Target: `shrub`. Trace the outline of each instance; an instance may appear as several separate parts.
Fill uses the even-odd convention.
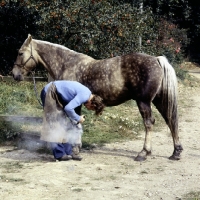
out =
[[[28,33],[32,34],[34,38],[60,44],[78,52],[84,53],[97,59],[102,59],[138,51],[154,55],[164,55],[168,58],[170,62],[181,62],[184,55],[184,49],[187,44],[187,39],[185,30],[181,30],[175,25],[153,15],[151,9],[147,8],[141,13],[139,9],[135,7],[128,1],[124,1],[98,0],[86,0],[74,1],[70,0],[54,1],[17,1],[18,3],[3,4],[1,7],[2,27],[7,23],[3,18],[7,18],[14,23],[9,24],[11,32],[4,31],[2,35],[1,47],[7,43],[9,44],[2,55],[2,66],[6,66],[1,69],[8,73],[16,55],[15,50],[20,47],[26,38]],[[140,35],[142,39],[142,47],[138,42]]]
[[[143,45],[145,46],[146,53],[160,55],[165,55],[172,64],[179,63],[183,62],[182,61],[185,56],[185,49],[189,41],[187,37],[187,35],[186,30],[182,29],[179,29],[178,26],[165,20],[161,18],[155,25],[156,34],[154,33],[150,34],[148,40],[144,41]]]
[[[113,2],[108,0],[98,1],[82,0],[78,1],[63,0],[62,2],[58,1],[46,2],[48,1],[41,1],[34,5],[42,17],[37,23],[39,27],[37,35],[40,39],[64,45],[73,50],[87,54],[97,59],[101,59],[138,51],[139,51],[153,55],[164,55],[168,58],[170,62],[178,62],[182,61],[184,54],[184,50],[188,43],[186,31],[171,23],[165,20],[155,16],[149,8],[145,8],[144,12],[141,13],[139,9],[128,3],[117,1]],[[142,46],[139,46],[139,35],[142,39]]]
[[[1,74],[6,75],[11,71],[12,67],[17,55],[17,49],[19,49],[22,44],[27,36],[29,32],[33,33],[36,31],[36,27],[37,27],[35,23],[39,16],[35,10],[22,5],[20,5],[19,1],[15,2],[9,1],[9,3],[2,1],[0,5],[0,50],[1,54],[0,55],[0,67],[1,65],[0,72]]]

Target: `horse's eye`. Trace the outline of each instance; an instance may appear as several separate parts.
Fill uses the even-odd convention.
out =
[[[24,54],[21,52],[20,51],[18,55],[21,56]]]

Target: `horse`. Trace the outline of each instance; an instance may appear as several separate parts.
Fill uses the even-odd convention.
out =
[[[183,149],[179,139],[178,126],[178,107],[177,102],[178,98],[177,85],[177,78],[173,67],[168,61],[166,57],[162,56],[157,57],[141,53],[133,53],[100,60],[95,59],[82,53],[76,52],[64,46],[40,40],[33,39],[30,33],[19,50],[17,57],[12,70],[13,78],[18,81],[22,81],[26,75],[38,66],[42,66],[47,70],[54,80],[72,80],[77,81],[88,87],[93,93],[98,95],[103,98],[103,101],[106,106],[117,106],[129,100],[135,100],[141,115],[142,116],[145,129],[145,137],[144,144],[142,149],[135,158],[136,161],[142,161],[146,160],[148,155],[151,155],[152,151],[152,140],[151,131],[155,122],[155,120],[152,114],[151,103],[153,103],[165,121],[169,128],[172,136],[174,149],[172,154],[168,159],[175,160],[179,160]],[[81,113],[81,107],[78,112]]]

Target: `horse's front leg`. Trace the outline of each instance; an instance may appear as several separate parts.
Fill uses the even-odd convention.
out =
[[[144,145],[142,150],[137,156],[135,159],[135,161],[142,161],[146,160],[147,156],[150,155],[151,155],[152,147],[151,141],[152,139],[151,132],[153,125],[155,122],[155,120],[151,115],[152,112],[151,111],[150,103],[138,102],[137,102],[139,110],[143,118],[145,129],[146,130],[145,137]]]

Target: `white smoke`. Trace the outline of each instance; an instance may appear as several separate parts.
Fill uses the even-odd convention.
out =
[[[66,141],[71,144],[73,145],[77,144],[81,144],[81,140],[83,132],[83,129],[81,124],[79,122],[77,125],[77,122],[68,118],[66,119],[67,123],[66,128],[67,126],[66,137]]]
[[[51,122],[50,124],[45,122],[46,121],[44,118],[43,124],[43,128],[41,136],[41,140],[44,140],[48,142],[65,143],[69,143],[73,145],[77,144],[80,145],[82,144],[81,140],[83,132],[82,125],[79,123],[78,125],[77,122],[72,120],[67,117],[63,117],[63,115],[57,115],[56,120],[50,120]]]

